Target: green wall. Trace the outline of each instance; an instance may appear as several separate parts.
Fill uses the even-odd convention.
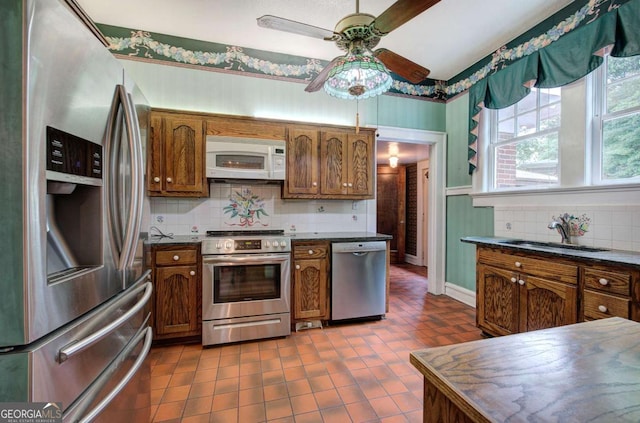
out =
[[[322,92],[308,93],[304,91],[305,84],[264,78],[258,78],[129,60],[122,60],[127,72],[139,86],[153,107],[288,120],[355,126],[356,113],[360,113],[360,126],[389,126],[445,132],[446,104],[389,95],[384,95],[358,102],[337,99]]]
[[[472,204],[472,198],[466,194],[460,195],[448,195],[446,201],[446,255],[445,278],[446,282],[454,284],[475,292],[475,245],[462,243],[459,238],[467,236],[490,236],[494,235],[493,216],[493,208],[475,208]],[[471,177],[468,173],[467,154],[468,126],[468,95],[465,94],[447,103],[446,118],[446,126],[448,135],[447,150],[447,188],[466,187],[471,186]]]

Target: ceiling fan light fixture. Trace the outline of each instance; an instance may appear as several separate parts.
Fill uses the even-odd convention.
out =
[[[341,58],[331,70],[327,79],[324,84],[325,91],[330,95],[343,99],[364,99],[382,94],[390,89],[393,81],[389,72],[381,61],[368,52],[362,53],[354,53],[352,52]]]

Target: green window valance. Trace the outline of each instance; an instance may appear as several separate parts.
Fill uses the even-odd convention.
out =
[[[477,134],[478,116],[483,107],[494,109],[504,108],[513,105],[528,95],[532,86],[543,88],[559,87],[578,80],[597,68],[603,63],[602,50],[611,46],[611,55],[617,57],[626,57],[640,54],[640,0],[633,0],[612,9],[607,13],[587,24],[566,34],[558,39],[476,82],[469,90],[470,121],[469,126],[469,174],[477,167]]]

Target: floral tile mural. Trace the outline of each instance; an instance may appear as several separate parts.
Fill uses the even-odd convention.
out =
[[[224,214],[228,216],[225,225],[244,228],[257,227],[265,227],[270,225],[267,219],[270,215],[266,210],[268,201],[260,195],[253,192],[252,188],[248,187],[243,187],[240,189],[234,189],[229,199],[229,203],[223,209]]]

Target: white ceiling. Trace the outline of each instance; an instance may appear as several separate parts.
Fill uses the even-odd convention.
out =
[[[331,60],[342,53],[332,42],[258,27],[255,20],[262,15],[269,14],[332,30],[342,17],[355,12],[355,0],[108,0],[76,0],[95,22],[206,41],[327,60]],[[500,47],[561,9],[574,0],[441,0],[440,2],[384,37],[379,45],[405,57],[431,70],[430,79],[448,80]],[[428,147],[414,144],[400,144],[400,164],[413,163],[428,157]],[[360,12],[378,16],[392,4],[395,0],[360,0]],[[382,163],[387,161],[389,144],[378,142],[378,160]]]

